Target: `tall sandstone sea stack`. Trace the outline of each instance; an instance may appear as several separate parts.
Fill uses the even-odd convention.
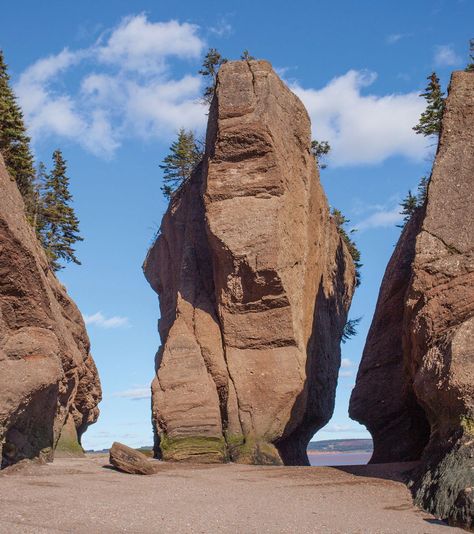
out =
[[[45,254],[25,216],[23,201],[15,183],[10,177],[0,155],[0,447],[1,467],[6,467],[22,459],[40,457],[51,460],[55,452],[69,455],[81,454],[80,437],[90,424],[96,421],[99,412],[97,406],[101,398],[101,388],[96,368],[89,351],[89,341],[81,314],[49,267]]]
[[[411,219],[404,229],[385,273],[373,321],[367,340],[350,405],[350,416],[367,426],[374,438],[374,452],[372,463],[422,459],[421,466],[414,476],[412,485],[416,502],[435,515],[466,527],[473,526],[474,500],[474,386],[474,73],[456,72],[452,77],[442,125],[442,131],[425,204]]]
[[[280,80],[267,61],[241,61],[224,64],[220,69],[215,96],[210,109],[205,157],[190,179],[176,192],[162,221],[159,236],[147,255],[144,267],[146,277],[159,296],[161,313],[159,328],[162,344],[156,357],[156,377],[152,383],[153,417],[156,433],[156,453],[166,459],[220,462],[307,464],[306,446],[313,433],[324,425],[332,415],[340,356],[340,340],[354,288],[354,264],[329,214],[327,201],[320,184],[315,160],[310,151],[310,122],[303,104]]]

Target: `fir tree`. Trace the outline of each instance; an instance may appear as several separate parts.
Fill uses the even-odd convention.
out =
[[[37,166],[35,178],[33,185],[33,208],[32,225],[37,237],[43,245],[44,228],[46,223],[44,209],[44,198],[47,175],[46,165],[41,161]]]
[[[427,102],[427,106],[425,110],[421,115],[418,124],[412,129],[417,133],[426,136],[434,135],[439,136],[441,129],[441,123],[444,110],[445,102],[444,94],[441,90],[439,79],[434,71],[430,76],[427,77],[429,83],[425,89],[425,92],[420,95],[421,97],[425,98]]]
[[[248,49],[244,50],[240,57],[241,61],[242,60],[248,61],[255,60],[255,57],[250,55],[249,51],[247,50]]]
[[[324,169],[328,166],[324,161],[325,156],[327,156],[331,149],[328,141],[323,141],[319,142],[314,139],[311,143],[311,152],[316,159],[319,169]]]
[[[347,320],[346,324],[344,326],[341,339],[342,343],[346,343],[349,339],[357,335],[357,326],[361,320],[363,318],[359,317],[358,318]]]
[[[173,142],[170,148],[170,152],[164,159],[160,167],[163,171],[163,182],[162,191],[165,197],[169,199],[174,191],[178,188],[190,177],[192,172],[196,166],[202,159],[203,153],[192,131],[188,131],[183,128],[179,130],[177,140]]]
[[[201,71],[199,69],[199,74],[203,75],[207,79],[208,85],[204,88],[203,99],[204,102],[210,104],[213,98],[217,80],[217,75],[219,68],[222,64],[227,62],[227,59],[223,58],[216,48],[210,48],[204,58]]]
[[[356,288],[360,285],[361,281],[361,277],[360,270],[362,266],[360,261],[361,255],[355,243],[351,238],[350,235],[356,232],[356,229],[351,229],[349,235],[343,226],[347,225],[351,221],[345,217],[340,210],[333,208],[331,212],[331,216],[335,223],[339,233],[341,237],[345,243],[352,258],[355,266],[356,282]]]
[[[31,223],[34,209],[33,184],[35,174],[33,160],[29,145],[30,140],[27,135],[22,113],[15,96],[10,86],[10,79],[2,51],[0,49],[0,151],[4,157],[5,163],[10,174],[15,180],[25,202],[27,216]]]
[[[411,218],[413,214],[414,214],[418,207],[418,200],[417,196],[412,194],[411,190],[409,190],[407,195],[400,204],[401,208],[402,208],[400,212],[403,217],[403,224],[397,226],[403,228]]]
[[[76,258],[74,246],[77,241],[84,240],[79,234],[79,222],[71,205],[73,199],[69,189],[69,179],[67,175],[67,165],[59,149],[53,153],[53,170],[46,177],[44,189],[42,212],[44,219],[44,225],[42,231],[42,239],[51,267],[56,271],[62,268],[60,261],[72,262],[80,265],[80,261]]]
[[[469,43],[470,59],[470,64],[469,62],[465,70],[468,72],[474,72],[474,39],[470,39]]]

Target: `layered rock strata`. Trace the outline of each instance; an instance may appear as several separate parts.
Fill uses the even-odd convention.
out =
[[[80,437],[90,424],[97,419],[101,390],[97,371],[89,350],[90,345],[81,314],[49,267],[46,257],[25,217],[23,201],[14,181],[10,178],[0,155],[0,450],[1,466],[5,467],[26,458],[42,457],[51,460],[57,445],[64,455],[81,454]]]
[[[306,445],[312,436],[332,415],[340,356],[340,340],[354,288],[354,264],[329,214],[328,204],[320,184],[315,160],[310,151],[310,121],[302,102],[284,85],[266,61],[227,62],[220,70],[208,124],[205,157],[190,179],[175,193],[161,224],[160,232],[144,263],[145,278],[159,295],[161,315],[159,328],[162,344],[156,356],[156,376],[152,385],[154,422],[156,434],[156,454],[166,459],[219,462],[307,464]]]
[[[386,271],[350,405],[351,416],[366,425],[373,434],[375,447],[372,462],[422,459],[421,466],[413,480],[413,489],[416,502],[435,515],[465,526],[472,526],[472,488],[474,484],[474,73],[456,72],[452,77],[443,120],[439,145],[428,189],[426,203],[412,219],[404,230]]]

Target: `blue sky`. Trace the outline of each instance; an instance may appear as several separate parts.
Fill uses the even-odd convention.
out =
[[[205,110],[197,101],[203,85],[197,74],[202,56],[209,46],[217,47],[228,59],[238,58],[244,48],[257,58],[268,59],[305,103],[312,118],[314,137],[329,140],[334,149],[321,178],[331,205],[341,209],[359,230],[355,237],[363,256],[362,284],[355,296],[350,316],[362,316],[358,336],[343,346],[343,358],[334,417],[315,439],[367,436],[366,430],[347,418],[348,402],[384,270],[398,236],[398,202],[431,167],[431,142],[411,132],[424,103],[417,95],[434,68],[446,87],[451,71],[465,66],[469,38],[474,37],[474,2],[467,0],[372,1],[367,0],[301,1],[247,1],[111,1],[19,0],[2,5],[0,42],[31,133],[36,158],[49,163],[52,151],[59,146],[68,162],[71,186],[85,241],[77,247],[83,266],[69,266],[59,275],[86,318],[94,356],[101,376],[104,394],[99,422],[84,435],[85,448],[107,448],[115,438],[133,446],[152,443],[149,390],[159,338],[156,327],[159,312],[157,298],[143,277],[140,267],[166,207],[160,191],[161,179],[159,165],[179,127],[194,128],[199,134],[205,127]]]

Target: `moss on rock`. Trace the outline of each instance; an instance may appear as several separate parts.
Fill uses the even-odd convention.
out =
[[[222,463],[227,461],[226,443],[223,437],[191,436],[173,438],[161,433],[159,446],[161,450],[163,460],[172,461],[185,461],[201,463]]]
[[[277,450],[274,445],[262,439],[251,437],[246,438],[241,435],[236,436],[227,436],[226,440],[228,445],[230,458],[233,462],[252,465],[284,465]]]

